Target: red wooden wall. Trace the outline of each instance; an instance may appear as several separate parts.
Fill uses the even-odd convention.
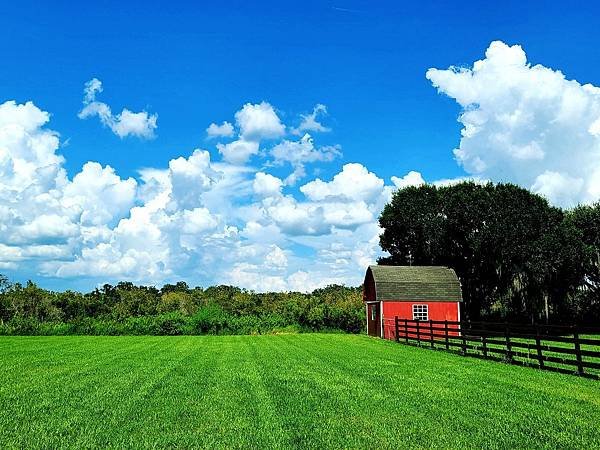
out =
[[[417,304],[424,304],[428,305],[429,315],[429,320],[438,320],[459,321],[459,302],[443,302],[435,301],[431,302],[423,301],[381,301],[383,310],[384,338],[389,339],[394,339],[394,319],[397,315],[401,319],[413,320],[412,309],[412,305]]]

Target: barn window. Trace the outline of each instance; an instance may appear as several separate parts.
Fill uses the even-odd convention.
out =
[[[376,320],[376,309],[375,305],[372,305],[371,308],[371,320],[374,321]]]
[[[428,305],[424,304],[414,304],[413,306],[412,304],[413,316],[413,320],[420,321],[427,321],[429,320],[428,313]]]

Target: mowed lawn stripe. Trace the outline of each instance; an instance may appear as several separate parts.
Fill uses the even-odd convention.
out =
[[[282,416],[294,444],[301,447],[327,443],[335,447],[355,447],[370,441],[375,434],[378,442],[384,442],[385,429],[377,426],[376,412],[369,409],[372,396],[380,397],[381,393],[372,391],[369,385],[361,382],[356,384],[355,374],[341,374],[338,366],[341,362],[339,358],[331,358],[315,334],[310,337],[299,342],[292,336],[277,337],[279,348],[286,348],[286,354],[281,357],[281,364],[272,359],[267,361],[267,366],[263,369],[269,385],[280,411],[284,412]],[[336,338],[325,345],[336,345]]]
[[[409,442],[414,446],[427,446],[435,442],[446,415],[451,414],[452,424],[456,423],[456,411],[448,410],[444,402],[444,396],[452,396],[453,391],[447,383],[431,384],[427,378],[413,381],[415,366],[419,364],[419,359],[398,358],[395,347],[392,351],[385,350],[379,355],[373,347],[373,339],[366,338],[356,346],[355,351],[351,354],[319,335],[315,335],[315,345],[306,347],[306,351],[314,358],[322,358],[327,376],[320,379],[319,386],[323,391],[335,387],[334,395],[329,396],[334,399],[329,416],[342,423],[337,427],[331,427],[331,418],[323,431],[329,435],[329,439],[344,445],[335,429],[343,427],[343,423],[353,423],[363,432],[351,438],[357,439],[356,445],[376,435],[381,442]],[[456,445],[458,441],[447,442],[447,435],[439,445]],[[393,424],[394,426],[380,427],[381,423]],[[380,357],[374,365],[373,356]],[[395,359],[388,359],[390,354],[395,355]],[[329,361],[335,361],[335,365],[330,365]],[[408,376],[408,384],[403,377]],[[423,383],[428,387],[423,390]],[[381,341],[375,341],[378,346]]]
[[[141,442],[148,434],[139,428],[145,428],[145,423],[152,423],[156,434],[165,423],[163,419],[164,410],[148,418],[148,413],[153,413],[151,402],[155,400],[162,385],[172,385],[175,378],[172,374],[177,366],[181,366],[187,355],[186,351],[192,351],[186,340],[168,339],[166,343],[162,338],[153,337],[147,344],[146,352],[135,352],[123,354],[123,363],[117,366],[117,370],[105,370],[101,377],[111,385],[111,389],[102,391],[102,408],[97,411],[103,427],[92,428],[89,433],[80,435],[74,445],[75,449],[87,446],[91,442],[97,443],[102,447],[117,447],[130,446],[137,442]],[[156,436],[152,436],[148,442],[156,442]],[[162,397],[163,403],[169,399]],[[113,431],[119,429],[119,434]]]
[[[13,373],[3,374],[10,392],[0,397],[0,421],[27,428],[27,434],[20,434],[19,438],[27,436],[34,439],[32,445],[57,446],[69,443],[74,446],[87,436],[106,429],[111,416],[119,414],[129,395],[134,392],[139,381],[139,365],[131,364],[135,361],[147,361],[154,347],[164,348],[165,342],[123,338],[74,337],[70,339],[71,345],[67,347],[62,345],[64,338],[28,338],[33,346],[39,341],[47,356],[38,360],[38,366],[15,377]]]
[[[562,408],[556,408],[556,375],[528,368],[509,366],[499,363],[465,358],[461,356],[401,345],[401,351],[405,357],[397,359],[397,343],[377,341],[377,348],[373,349],[357,346],[357,361],[368,361],[375,356],[380,360],[379,368],[371,371],[367,365],[347,366],[350,373],[361,373],[372,381],[373,387],[388,392],[387,405],[373,405],[372,410],[382,415],[391,410],[410,411],[411,415],[402,415],[394,419],[402,431],[410,435],[413,442],[420,442],[425,436],[427,441],[424,445],[439,441],[439,445],[444,445],[447,437],[439,432],[440,427],[454,431],[455,444],[465,446],[479,439],[485,439],[490,430],[489,424],[503,423],[504,428],[498,429],[497,442],[500,447],[521,445],[523,436],[532,441],[551,442],[558,446],[570,446],[577,442],[586,443],[599,437],[597,431],[589,427],[589,416],[581,414],[582,408],[591,412],[600,408],[599,383],[594,381],[577,379],[575,384],[588,386],[593,389],[572,388],[560,393]],[[329,346],[321,353],[339,361],[338,368],[342,366],[347,353],[336,346]],[[389,383],[389,377],[394,377],[397,383]],[[359,348],[369,353],[360,355]],[[319,340],[325,336],[314,335]],[[391,352],[387,347],[395,347]]]
[[[0,372],[3,382],[0,392],[0,443],[8,448],[91,448],[176,447],[229,448],[404,448],[435,447],[456,448],[600,448],[600,382],[396,344],[364,336],[332,334],[260,336],[120,337],[78,337],[0,338]]]

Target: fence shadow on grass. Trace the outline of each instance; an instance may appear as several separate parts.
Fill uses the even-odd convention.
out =
[[[474,321],[420,321],[403,319],[397,317],[384,319],[384,335],[398,342],[444,350],[468,356],[499,361],[596,379],[600,379],[600,328],[542,324],[530,325],[523,324]]]

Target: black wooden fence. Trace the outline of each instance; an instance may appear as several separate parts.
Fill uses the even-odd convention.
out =
[[[523,324],[471,321],[421,321],[402,319],[397,316],[393,319],[384,319],[384,329],[387,337],[403,343],[457,352],[463,355],[496,360],[553,371],[578,375],[591,378],[600,379],[600,328],[551,325],[527,325]]]

